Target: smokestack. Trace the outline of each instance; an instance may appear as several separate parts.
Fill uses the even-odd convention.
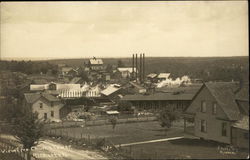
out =
[[[137,82],[138,74],[138,68],[137,57],[137,53],[136,56],[136,63],[135,61],[136,67],[135,66],[136,72],[135,70],[136,74],[136,78],[135,76],[136,79],[136,83]]]
[[[143,52],[143,82],[144,84],[145,76],[145,54]]]
[[[140,54],[140,64],[139,68],[140,66],[139,75],[139,81],[141,84],[142,80],[142,54]]]
[[[134,77],[134,55],[133,53],[132,64],[132,80]]]

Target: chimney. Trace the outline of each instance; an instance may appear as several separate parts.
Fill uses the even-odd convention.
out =
[[[139,82],[141,83],[142,78],[141,80],[142,77],[142,73],[141,75],[142,71],[142,55],[140,54],[139,68]]]
[[[132,80],[134,77],[134,55],[133,53],[132,64]]]
[[[137,53],[136,56],[136,63],[135,61],[136,65],[136,69],[135,67],[136,71],[136,81],[137,83],[138,73],[138,68],[137,57]]]
[[[145,54],[143,52],[143,84],[145,80]]]

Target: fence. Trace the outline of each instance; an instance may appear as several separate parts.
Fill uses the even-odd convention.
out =
[[[67,121],[59,122],[49,123],[44,126],[50,128],[52,129],[55,128],[66,128],[71,127],[88,126],[105,125],[110,125],[111,123],[107,117],[106,119],[102,120],[98,120],[80,121]],[[117,124],[122,123],[142,122],[149,121],[154,121],[158,119],[154,116],[146,116],[144,117],[139,117],[129,118],[117,119]]]

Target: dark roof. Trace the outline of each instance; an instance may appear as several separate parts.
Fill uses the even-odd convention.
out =
[[[205,83],[205,85],[216,100],[219,105],[225,113],[230,120],[238,120],[240,117],[240,111],[237,104],[235,100],[235,95],[234,93],[237,88],[238,88],[238,84],[237,83],[227,82],[212,82],[214,83],[208,82],[210,83]]]
[[[28,103],[33,103],[35,102],[42,97],[43,97],[47,100],[51,102],[60,101],[60,99],[52,95],[43,93],[25,93],[24,95],[27,102]]]
[[[236,99],[238,100],[249,101],[249,83],[245,83],[242,87],[236,94]]]
[[[128,95],[124,96],[121,100],[132,101],[144,101],[151,100],[149,101],[156,100],[164,100],[162,101],[171,100],[192,100],[192,99],[194,95],[195,94],[189,94],[183,93],[185,94],[179,93],[181,94],[167,93],[153,93],[155,94],[145,95],[138,94],[134,95]]]

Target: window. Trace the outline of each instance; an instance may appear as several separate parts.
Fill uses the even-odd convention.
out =
[[[51,107],[53,107],[54,106],[54,102],[51,102]]]
[[[205,120],[201,120],[201,132],[204,132],[205,133],[207,129],[206,127],[208,127],[206,125],[206,121]]]
[[[43,103],[39,103],[40,109],[44,108],[43,107]]]
[[[224,122],[222,124],[222,136],[227,136],[227,124],[228,123]]]
[[[206,103],[207,102],[203,101],[201,103],[201,112],[205,113],[206,111]]]
[[[44,113],[44,118],[46,121],[47,117],[47,113]]]
[[[54,117],[54,111],[51,111],[51,117]]]
[[[244,138],[248,140],[249,138],[249,133],[244,133]]]
[[[215,101],[213,104],[212,113],[215,114],[217,113],[217,103]]]

